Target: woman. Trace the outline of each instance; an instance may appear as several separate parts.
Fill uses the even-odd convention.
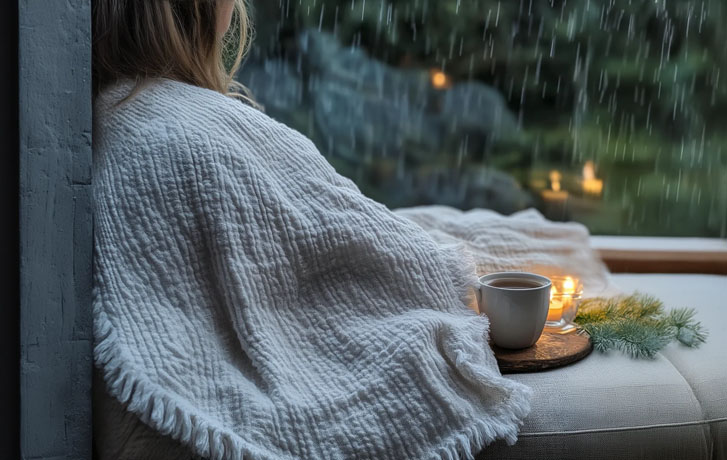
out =
[[[94,189],[96,210],[94,312],[95,360],[99,375],[97,414],[99,456],[113,458],[180,458],[180,452],[213,459],[360,458],[382,459],[470,457],[498,438],[514,443],[519,425],[529,409],[529,389],[500,375],[487,341],[487,320],[467,307],[474,270],[455,250],[438,245],[421,227],[363,196],[351,181],[337,174],[308,140],[253,108],[232,81],[249,36],[244,3],[231,0],[94,0]],[[224,70],[225,48],[239,50],[231,71]]]

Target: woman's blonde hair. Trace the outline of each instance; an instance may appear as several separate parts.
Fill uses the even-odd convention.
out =
[[[92,8],[93,32],[93,87],[95,96],[105,87],[121,78],[131,78],[136,80],[138,85],[151,78],[169,78],[230,95],[237,95],[248,99],[245,89],[233,78],[239,67],[250,42],[251,29],[245,0],[93,0]],[[217,26],[218,4],[222,1],[235,1],[235,12],[230,29],[223,37],[219,37]]]

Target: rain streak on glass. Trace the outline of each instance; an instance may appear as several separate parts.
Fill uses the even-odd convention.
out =
[[[594,234],[679,235],[727,238],[727,94],[723,77],[727,54],[727,4],[720,0],[334,0],[254,0],[256,42],[239,76],[270,115],[309,136],[339,172],[353,179],[365,194],[393,208],[436,203],[467,209],[484,206],[506,214],[534,206],[551,219],[582,221]]]

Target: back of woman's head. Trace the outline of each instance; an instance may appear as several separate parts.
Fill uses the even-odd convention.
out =
[[[94,94],[98,94],[103,88],[121,78],[131,78],[140,83],[150,78],[169,78],[227,94],[240,87],[234,82],[233,77],[241,62],[249,40],[249,22],[244,0],[93,0],[93,81]],[[234,2],[234,13],[231,27],[225,32],[219,30],[219,16],[224,6],[231,6],[229,2]]]

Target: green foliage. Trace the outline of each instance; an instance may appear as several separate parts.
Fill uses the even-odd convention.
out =
[[[506,147],[495,141],[484,154],[464,159],[458,167],[467,168],[481,164],[505,171],[520,180],[522,187],[530,187],[522,169],[544,172],[554,169],[578,178],[585,161],[593,161],[606,186],[600,203],[586,203],[566,217],[585,223],[595,233],[725,237],[727,230],[727,140],[722,133],[727,119],[727,91],[724,84],[727,73],[727,4],[722,0],[650,0],[529,1],[463,0],[302,0],[291,2],[256,2],[269,19],[261,21],[261,37],[274,33],[279,37],[261,43],[265,55],[288,55],[285,43],[302,30],[315,27],[332,32],[343,44],[361,47],[372,57],[399,68],[443,69],[454,82],[479,81],[498,89],[521,126],[521,140]],[[456,152],[443,149],[441,156],[453,158]]]
[[[589,334],[596,350],[603,352],[613,349],[619,350],[634,358],[653,358],[660,350],[673,341],[677,341],[687,347],[696,348],[706,341],[707,333],[701,324],[694,319],[695,313],[693,309],[676,309],[666,312],[661,301],[655,298],[637,293],[633,295],[610,298],[595,298],[585,300],[580,307],[575,322],[578,326],[579,331]]]

